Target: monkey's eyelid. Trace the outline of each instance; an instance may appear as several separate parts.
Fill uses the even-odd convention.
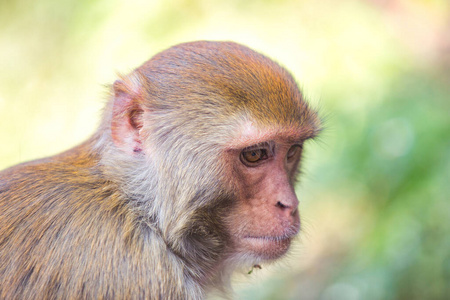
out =
[[[268,142],[263,142],[250,146],[247,147],[243,149],[242,148],[242,152],[252,151],[253,150],[257,150],[261,149],[262,150],[266,150],[268,155],[273,155],[275,146],[275,143],[272,141],[266,141]]]

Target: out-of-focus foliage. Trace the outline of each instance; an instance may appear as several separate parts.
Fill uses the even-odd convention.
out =
[[[159,51],[179,42],[202,39],[232,40],[246,44],[274,58],[291,70],[324,119],[325,129],[321,138],[307,145],[303,179],[298,189],[303,220],[303,231],[291,254],[283,262],[237,278],[235,286],[239,299],[450,299],[450,3],[446,0],[366,0],[257,1],[181,0],[159,1],[137,0],[81,0],[0,1],[0,169],[25,160],[57,153],[83,140],[95,129],[108,89],[102,85],[113,83],[117,71],[126,73]]]

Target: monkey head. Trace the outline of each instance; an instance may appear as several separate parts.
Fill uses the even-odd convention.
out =
[[[131,74],[114,83],[114,95],[109,118],[111,141],[127,158],[128,173],[120,175],[130,178],[123,189],[131,195],[138,195],[141,211],[150,218],[172,249],[184,257],[193,256],[190,252],[202,253],[202,259],[231,260],[253,264],[278,258],[287,251],[293,237],[298,233],[300,226],[297,198],[294,189],[305,141],[316,136],[320,129],[320,123],[315,111],[309,107],[291,75],[283,68],[268,58],[244,46],[229,42],[194,42],[175,46],[158,54]],[[201,248],[205,243],[209,243],[209,247]]]

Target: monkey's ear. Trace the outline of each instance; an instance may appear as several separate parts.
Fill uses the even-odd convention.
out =
[[[113,85],[114,95],[114,99],[112,115],[111,130],[113,142],[121,150],[129,154],[135,154],[142,151],[142,139],[141,130],[143,126],[143,109],[140,104],[140,98],[142,95],[142,87],[139,82],[139,80],[132,80],[132,78],[126,78],[122,80],[116,80]]]

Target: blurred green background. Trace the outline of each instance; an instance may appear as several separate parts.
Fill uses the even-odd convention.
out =
[[[307,145],[303,178],[297,189],[301,204],[303,231],[287,259],[247,275],[237,276],[234,282],[237,299],[450,299],[450,2],[446,0],[340,0],[267,0],[263,1],[175,0],[165,1],[121,0],[1,0],[0,6],[0,169],[24,161],[57,153],[82,141],[95,130],[108,90],[106,86],[114,81],[117,73],[127,73],[158,52],[177,43],[199,39],[231,40],[245,44],[275,59],[291,71],[324,120],[325,130],[320,138]]]

